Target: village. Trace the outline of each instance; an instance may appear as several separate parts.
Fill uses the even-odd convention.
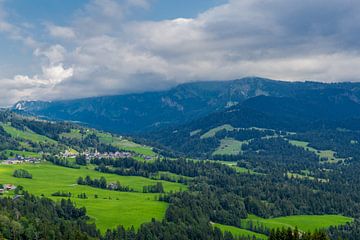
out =
[[[151,156],[142,155],[131,152],[125,151],[109,152],[101,153],[97,151],[92,152],[88,151],[86,151],[80,154],[75,152],[67,151],[66,149],[66,151],[59,154],[58,157],[67,158],[75,158],[80,155],[86,156],[85,157],[87,161],[89,161],[93,159],[101,158],[110,159],[123,159],[127,158],[136,157],[135,156],[143,158],[145,160],[152,160]],[[0,161],[0,164],[7,165],[29,164],[37,164],[41,162],[42,160],[41,158],[31,157],[25,157],[21,155],[17,154],[17,155],[8,159]]]
[[[99,158],[115,159],[124,158],[128,158],[133,156],[134,155],[130,152],[120,151],[122,152],[109,152],[101,153],[97,151],[92,152],[88,151],[86,151],[81,154],[68,151],[63,152],[65,153],[61,153],[61,157],[68,158],[74,158],[80,155],[81,155],[85,156],[86,160],[89,160]]]
[[[81,154],[68,151],[66,151],[60,155],[62,156],[60,157],[67,158],[75,158],[80,155],[83,155],[87,161],[89,161],[93,159],[99,159],[103,158],[108,159],[122,159],[134,157],[136,156],[144,158],[144,160],[152,160],[152,157],[150,156],[141,155],[133,153],[134,152],[125,151],[109,152],[101,153],[97,151],[92,152],[88,151],[86,151]]]

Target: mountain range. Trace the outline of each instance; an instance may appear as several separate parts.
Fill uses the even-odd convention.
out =
[[[97,128],[123,134],[130,134],[150,132],[206,118],[211,122],[215,120],[214,116],[223,116],[237,122],[241,125],[239,116],[247,116],[250,126],[260,125],[259,121],[268,125],[278,125],[282,128],[289,129],[302,126],[306,123],[320,121],[331,122],[335,121],[354,126],[354,119],[360,118],[360,83],[341,83],[295,82],[277,81],[254,77],[240,79],[229,81],[220,81],[198,82],[183,84],[165,91],[88,98],[82,99],[46,102],[40,101],[22,101],[15,104],[13,109],[27,114],[39,116],[48,119],[75,121]],[[201,120],[202,125],[205,120]]]

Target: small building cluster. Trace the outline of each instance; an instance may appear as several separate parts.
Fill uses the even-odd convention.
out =
[[[78,156],[79,154],[78,153],[66,150],[65,152],[61,154],[63,156],[61,157],[68,158],[74,158]]]
[[[128,158],[133,156],[133,154],[129,152],[124,151],[118,152],[111,152],[101,153],[97,151],[93,152],[87,151],[82,153],[82,154],[70,152],[71,151],[66,151],[60,155],[65,158],[75,158],[80,155],[84,155],[86,158],[86,160],[89,160],[99,158],[115,159],[124,158]]]
[[[1,164],[8,165],[22,164],[27,163],[33,163],[31,164],[39,163],[41,160],[37,158],[33,157],[25,157],[18,155],[16,157],[10,158],[6,160],[1,161]]]
[[[138,154],[131,152],[125,151],[109,152],[101,153],[97,151],[93,152],[87,151],[80,154],[78,153],[72,153],[68,151],[66,151],[60,155],[62,156],[60,157],[69,158],[75,158],[79,155],[81,155],[85,156],[86,160],[89,161],[93,159],[102,159],[100,158],[109,159],[122,159],[129,158],[137,156],[143,157],[146,160],[150,160],[154,159],[150,156],[147,156]]]
[[[85,152],[84,155],[88,161],[89,160],[99,158],[113,159],[128,158],[132,157],[133,155],[133,154],[129,152],[122,151],[120,152],[112,152],[106,153],[92,152],[94,153],[89,152]]]

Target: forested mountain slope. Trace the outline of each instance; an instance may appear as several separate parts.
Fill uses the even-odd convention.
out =
[[[246,78],[241,80],[227,81],[199,82],[180,85],[167,91],[101,97],[73,100],[46,102],[20,102],[14,105],[14,108],[22,112],[36,115],[51,119],[78,121],[91,126],[118,133],[131,133],[149,131],[162,127],[187,122],[207,115],[214,112],[223,110],[243,102],[248,99],[259,96],[275,97],[275,99],[264,99],[265,102],[272,101],[273,108],[277,104],[279,99],[288,98],[289,112],[297,108],[297,106],[309,108],[305,113],[297,112],[308,117],[319,116],[328,118],[348,113],[352,116],[359,116],[360,83],[345,83],[329,84],[310,82],[286,82],[257,78]],[[321,109],[325,100],[329,104],[335,104],[343,111],[328,112],[327,108]],[[255,103],[250,101],[246,104],[252,107],[262,105],[261,101],[257,99]],[[282,110],[284,105],[279,106]],[[327,107],[332,105],[324,105]]]
[[[332,131],[334,135],[343,135],[345,131],[351,135],[357,134],[360,129],[360,106],[357,102],[355,95],[350,96],[342,90],[336,89],[320,89],[311,91],[306,94],[302,92],[289,97],[259,96],[247,99],[235,106],[216,112],[181,125],[167,127],[140,135],[144,138],[172,150],[192,156],[209,156],[208,154],[213,153],[217,155],[223,151],[215,151],[222,146],[232,144],[237,145],[237,152],[233,150],[233,154],[237,154],[241,149],[241,145],[245,141],[250,140],[259,136],[266,137],[263,133],[265,129],[273,131],[272,136],[276,135],[285,137],[294,138],[301,133],[303,135],[309,132],[318,132],[319,136],[322,133]],[[286,136],[290,134],[291,132],[293,136]],[[235,139],[237,142],[230,142]],[[329,141],[324,138],[324,142]]]

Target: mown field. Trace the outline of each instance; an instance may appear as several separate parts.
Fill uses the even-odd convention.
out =
[[[0,183],[20,185],[24,186],[26,190],[38,196],[43,195],[59,201],[60,197],[52,197],[51,194],[58,191],[65,192],[70,192],[72,195],[71,200],[75,202],[78,207],[86,207],[88,214],[102,231],[108,228],[113,228],[120,224],[126,227],[134,226],[139,227],[142,223],[151,221],[152,217],[159,220],[163,218],[168,204],[156,200],[158,194],[142,193],[142,186],[153,185],[158,182],[162,182],[166,192],[185,190],[187,189],[186,185],[164,181],[147,179],[142,177],[121,176],[110,174],[105,174],[94,171],[91,167],[78,169],[65,168],[47,163],[39,164],[15,165],[0,165]],[[103,176],[110,182],[120,181],[121,185],[133,188],[136,192],[119,192],[100,189],[87,186],[81,186],[76,184],[77,178],[81,176],[84,177],[88,175],[94,178],[99,178]],[[32,174],[33,179],[16,178],[12,176],[15,169],[25,169]],[[88,199],[79,199],[78,195],[86,192]]]
[[[304,231],[304,232],[327,228],[331,226],[343,225],[348,222],[352,222],[354,220],[351,218],[339,215],[303,215],[282,217],[266,219],[252,215],[249,215],[247,219],[243,220],[243,224],[245,221],[245,225],[249,226],[251,221],[253,225],[261,226],[260,225],[270,229],[277,228],[293,228],[297,227],[300,231]]]

